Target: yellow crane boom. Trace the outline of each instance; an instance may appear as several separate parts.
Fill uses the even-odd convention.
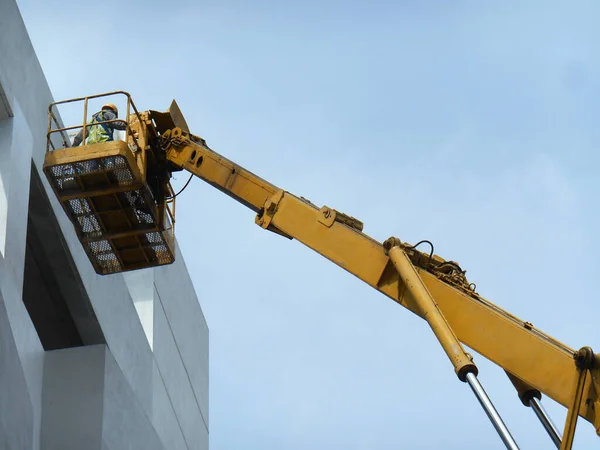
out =
[[[600,357],[587,346],[577,351],[559,342],[527,322],[515,317],[479,295],[465,277],[465,273],[459,265],[431,253],[425,253],[393,236],[382,244],[362,232],[363,224],[358,220],[328,206],[319,207],[268,182],[212,150],[202,138],[191,133],[175,101],[168,112],[151,111],[128,113],[127,145],[119,141],[92,144],[48,152],[44,171],[79,233],[82,243],[97,268],[100,258],[110,254],[114,256],[114,272],[172,262],[172,258],[160,258],[157,248],[152,239],[153,233],[163,237],[159,245],[169,249],[166,224],[168,200],[173,198],[168,181],[173,171],[186,170],[256,212],[255,223],[265,229],[290,239],[297,240],[428,322],[453,365],[459,380],[469,383],[508,448],[518,448],[477,381],[477,369],[472,357],[462,348],[464,344],[504,369],[515,386],[523,403],[534,408],[558,448],[570,450],[578,416],[590,421],[600,436]],[[568,408],[563,438],[540,410],[541,392]],[[147,201],[147,208],[157,219],[146,224],[135,225],[125,200],[119,196],[128,189]],[[100,176],[97,169],[84,169],[80,175],[59,175],[65,168],[85,164],[91,161],[105,171]],[[124,184],[116,173],[115,157],[127,162],[133,181]],[[82,215],[98,223],[96,235],[84,234]],[[88,212],[75,214],[74,200],[87,205]],[[106,242],[110,249],[103,254],[96,242]],[[49,130],[49,143],[53,132],[62,132],[68,128]],[[68,179],[77,187],[66,189]],[[86,108],[89,97],[69,101],[85,101]]]
[[[362,233],[362,223],[329,207],[319,208],[307,200],[286,192],[267,182],[208,148],[200,139],[177,128],[165,130],[168,160],[221,190],[257,212],[256,223],[264,228],[297,240],[417,315],[424,317],[414,298],[400,278],[382,244]],[[440,266],[445,262],[438,257],[432,258],[432,266],[428,269],[417,265],[419,260],[424,267],[430,257],[406,246],[419,275],[452,329],[460,341],[513,375],[564,406],[569,408],[578,373],[574,360],[576,351],[554,339],[532,325],[510,314],[477,294],[466,284],[451,284]],[[584,397],[590,400],[581,405],[579,414],[594,424],[600,434],[600,404],[597,392],[600,384],[595,385],[589,376],[584,387]]]

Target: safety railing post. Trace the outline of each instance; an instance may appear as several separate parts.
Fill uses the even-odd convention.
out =
[[[51,137],[52,123],[52,109],[53,105],[52,104],[49,106],[48,115],[48,129],[46,137],[47,137],[46,152],[49,152],[50,146],[51,144],[52,146],[54,151],[54,146],[51,140],[50,135]]]
[[[129,119],[130,111],[130,102],[131,100],[129,96],[126,96],[127,100],[126,110],[126,114],[125,118],[126,126],[125,139],[127,142],[129,135],[131,135],[133,144],[137,145],[137,143],[133,134],[130,127],[128,117]]]
[[[86,140],[87,122],[87,114],[88,102],[88,98],[86,97],[84,101],[84,114],[83,127],[82,142],[84,145]]]

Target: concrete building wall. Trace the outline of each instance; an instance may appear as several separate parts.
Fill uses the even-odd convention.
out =
[[[84,448],[92,450],[100,450],[102,443],[102,429],[105,364],[105,346],[99,345],[49,351],[45,358],[42,404],[43,412],[41,431],[41,448],[48,450],[58,450],[66,448]]]
[[[174,265],[155,269],[101,277],[95,273],[71,225],[51,190],[42,171],[47,123],[47,108],[53,99],[14,0],[3,0],[0,4],[0,177],[0,449],[79,449],[82,434],[91,440],[84,448],[208,449],[208,329],[179,249]],[[70,425],[69,418],[80,421],[77,427]]]

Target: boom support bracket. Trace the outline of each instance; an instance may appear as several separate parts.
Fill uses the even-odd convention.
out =
[[[344,224],[358,231],[363,231],[363,223],[357,219],[353,217],[347,215],[327,206],[324,206],[320,209],[319,222],[328,227],[330,227],[336,222]]]
[[[289,239],[292,239],[292,237],[272,225],[271,223],[277,211],[279,204],[284,196],[284,190],[278,190],[273,197],[267,199],[263,208],[258,213],[255,218],[255,223],[265,229],[280,235]]]
[[[274,196],[266,200],[264,207],[259,212],[256,217],[255,222],[264,229],[268,229],[274,216],[277,211],[278,206],[284,194],[284,190],[278,190]]]
[[[574,380],[571,403],[569,406],[563,434],[563,438],[560,450],[571,450],[573,444],[577,421],[579,415],[581,410],[593,409],[600,409],[600,354],[595,354],[590,347],[583,347],[573,355],[577,371],[577,375]],[[596,431],[600,436],[600,425],[596,422]],[[589,375],[591,379],[591,383],[586,382]],[[587,392],[584,388],[588,386]]]

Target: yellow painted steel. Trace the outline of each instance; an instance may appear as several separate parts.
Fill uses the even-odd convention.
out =
[[[508,372],[506,372],[509,379],[515,388],[517,392],[520,399],[524,406],[530,406],[531,399],[536,398],[541,401],[541,392],[526,383],[518,378],[512,375]]]
[[[274,186],[203,145],[202,139],[178,130],[174,133],[179,137],[165,143],[167,159],[175,165],[192,173],[257,212],[255,222],[264,228],[297,240],[419,316],[424,316],[413,295],[402,281],[381,244],[360,231],[359,221],[334,220],[337,216],[348,217],[328,207],[319,208],[306,199],[297,197]],[[478,295],[445,282],[440,276],[418,266],[416,271],[460,342],[472,349],[539,391],[568,408],[572,402],[572,388],[578,375],[574,360],[574,350],[550,337],[526,322],[512,315]],[[583,390],[583,397],[578,414],[593,424],[600,436],[600,372],[596,376],[588,377]]]
[[[466,373],[473,373],[477,376],[477,369],[471,358],[465,351],[420,277],[409,257],[401,247],[401,242],[396,238],[391,238],[383,244],[390,258],[407,290],[418,304],[422,317],[427,321],[453,365],[456,373],[460,380],[466,382]]]
[[[579,371],[572,389],[572,401],[568,411],[563,434],[563,439],[561,445],[560,450],[571,450],[573,444],[577,422],[578,416],[576,411],[581,403],[583,396],[585,381],[588,374],[588,370],[584,369],[579,370]]]
[[[151,158],[146,158],[147,151],[151,148],[150,141],[156,142],[155,128],[148,119],[148,114],[140,115],[129,94],[121,91],[51,103],[48,110],[48,124],[44,172],[53,190],[74,227],[80,241],[90,261],[97,273],[103,275],[169,264],[175,260],[174,239],[174,222],[175,200],[170,183],[171,172],[164,162],[154,158],[155,154],[149,151]],[[126,101],[126,141],[116,140],[91,144],[85,144],[89,100],[116,95]],[[72,126],[63,126],[56,117],[57,107],[66,103],[83,104],[84,117],[82,123]],[[83,129],[82,145],[71,147],[66,132]],[[104,123],[121,122],[113,119]]]
[[[179,147],[174,151],[168,152],[167,159],[172,163],[187,170],[246,206],[256,212],[265,206],[266,201],[276,194],[279,189],[273,185],[217,153],[204,146],[186,140],[189,144],[185,152]],[[162,134],[165,140],[172,138],[170,132]]]

